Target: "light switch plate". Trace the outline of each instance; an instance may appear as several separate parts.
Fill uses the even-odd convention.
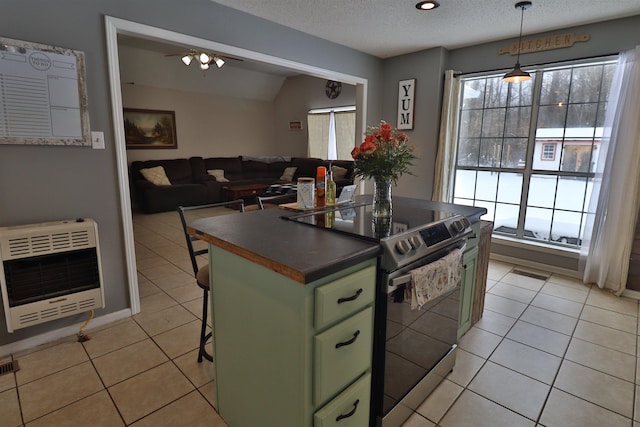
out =
[[[94,149],[105,149],[104,133],[101,131],[92,131],[91,133],[92,147]]]

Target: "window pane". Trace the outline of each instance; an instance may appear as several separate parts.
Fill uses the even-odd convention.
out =
[[[505,107],[507,103],[507,94],[509,85],[502,82],[502,77],[493,77],[491,78],[487,78],[486,82],[485,97],[485,101],[484,108],[488,108]]]
[[[539,107],[538,114],[538,121],[537,125],[539,131],[541,127],[542,128],[564,128],[565,124],[566,116],[566,105],[555,105],[551,106],[543,106]]]
[[[497,173],[482,171],[478,171],[477,176],[476,191],[475,198],[478,200],[485,200],[494,201],[496,198],[498,178],[498,174]]]
[[[514,173],[503,173],[505,172],[499,174],[499,178],[497,198],[497,202],[511,203],[519,205],[520,201],[520,197],[522,190],[522,186],[523,178],[522,174]]]
[[[551,237],[553,241],[575,245],[577,246],[580,235],[580,222],[582,217],[582,213],[576,212],[556,211],[553,219],[551,233]]]
[[[558,209],[578,211],[582,211],[585,201],[585,192],[587,188],[587,182],[586,178],[566,177],[559,177],[558,182],[555,207]]]
[[[553,208],[555,199],[557,177],[553,176],[536,174],[538,175],[533,175],[532,174],[529,189],[527,206],[531,206]]]
[[[520,83],[516,85],[511,85],[509,93],[508,105],[513,107],[514,106],[528,106],[532,105],[532,93],[534,78]],[[532,78],[534,75],[532,72]]]
[[[527,145],[527,138],[510,138],[504,140],[503,153],[501,163],[501,167],[508,168],[520,169],[524,168],[525,164]]]
[[[552,213],[552,209],[547,209],[528,207],[526,212],[524,233],[525,237],[528,237],[540,240],[549,240],[551,225]]]
[[[461,115],[459,129],[460,129],[459,133],[461,138],[472,137],[478,137],[481,135],[481,131],[483,111],[481,110],[469,110],[467,111],[463,111]]]
[[[506,122],[506,129],[504,135],[510,137],[528,137],[531,112],[531,107],[519,107],[517,108],[511,108],[507,109]]]
[[[490,167],[494,168],[498,167],[500,160],[502,145],[502,139],[492,138],[481,138],[480,153],[479,166],[484,167]]]
[[[585,128],[594,127],[596,123],[596,118],[597,104],[583,104],[569,105],[568,108],[566,128]]]
[[[573,103],[588,102],[597,102],[599,98],[602,75],[602,65],[593,66],[576,68],[573,71],[571,86],[571,93],[569,102]]]
[[[479,139],[475,138],[471,139],[463,139],[461,138],[459,142],[457,157],[457,164],[460,166],[478,166],[478,158],[479,148],[478,150]]]
[[[515,205],[497,203],[496,205],[494,225],[494,230],[509,234],[514,234],[517,227],[518,218],[519,212],[519,206]]]
[[[563,70],[546,71],[543,73],[543,77],[540,101],[540,105],[546,105],[562,103],[566,103],[568,99],[569,86],[571,79],[571,69],[561,69]]]
[[[482,79],[470,80],[465,82],[464,85],[463,92],[462,109],[481,108],[483,107],[484,99],[484,88],[486,79]]]
[[[500,108],[498,109],[494,109],[486,110],[483,118],[482,127],[482,136],[491,137],[502,136],[504,131],[505,118],[506,108]]]
[[[454,193],[455,197],[459,197],[472,199],[474,198],[475,188],[476,171],[458,170],[455,177],[455,186]]]

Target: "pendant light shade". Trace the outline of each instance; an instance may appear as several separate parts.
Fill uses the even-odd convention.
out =
[[[513,70],[504,75],[502,80],[507,83],[519,83],[524,81],[532,79],[529,73],[521,69],[519,58],[521,49],[522,33],[524,11],[533,5],[531,1],[522,1],[515,4],[516,9],[521,9],[521,20],[517,51],[517,60]]]

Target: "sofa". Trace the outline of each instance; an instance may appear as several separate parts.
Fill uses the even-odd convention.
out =
[[[247,184],[262,184],[266,186],[274,184],[295,183],[299,177],[315,177],[317,166],[332,167],[334,171],[345,175],[334,178],[338,192],[346,185],[353,184],[353,162],[345,160],[326,161],[318,158],[237,156],[235,157],[192,157],[188,159],[176,159],[135,161],[131,163],[129,172],[132,201],[135,209],[147,213],[153,213],[174,210],[179,206],[192,206],[224,201],[224,188]]]

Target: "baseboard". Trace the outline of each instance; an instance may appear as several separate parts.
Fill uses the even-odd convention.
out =
[[[544,264],[523,259],[506,256],[505,255],[490,253],[490,259],[498,261],[501,261],[521,266],[548,272],[553,273],[564,275],[570,277],[580,279],[579,272],[572,270]]]
[[[78,324],[69,326],[32,337],[5,345],[0,347],[0,357],[2,357],[22,351],[66,337],[75,335],[77,333],[84,322],[79,322]],[[126,309],[107,314],[93,319],[87,329],[90,329],[108,324],[115,321],[127,318],[132,316],[131,309]]]

